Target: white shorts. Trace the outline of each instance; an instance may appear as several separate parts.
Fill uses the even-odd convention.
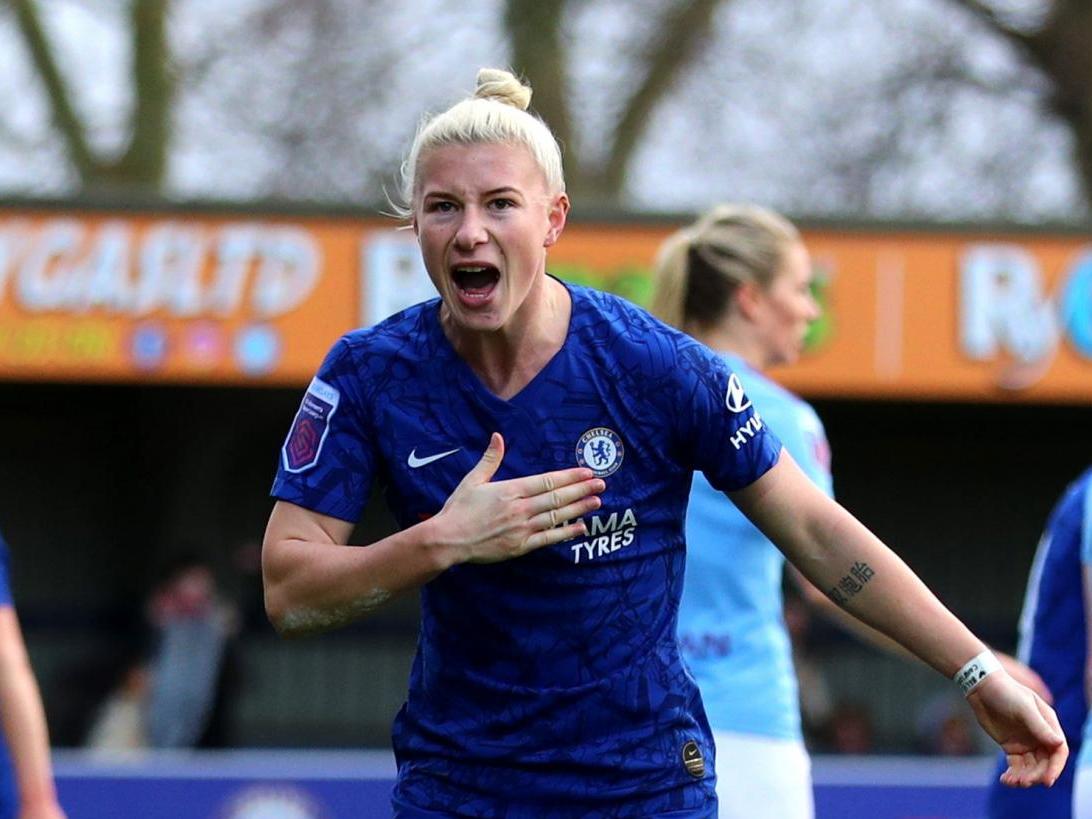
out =
[[[776,817],[780,819],[814,819],[814,810],[810,759],[802,741],[780,739],[755,735],[714,731],[719,819],[753,819],[757,817]]]
[[[1072,799],[1072,811],[1073,819],[1092,819],[1092,766],[1082,765],[1076,768]],[[1076,764],[1071,759],[1070,764]],[[1081,753],[1082,759],[1085,754]]]

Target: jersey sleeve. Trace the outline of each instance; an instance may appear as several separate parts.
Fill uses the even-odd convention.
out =
[[[703,472],[710,484],[721,491],[734,491],[748,486],[768,471],[777,461],[782,446],[780,441],[767,427],[746,393],[742,379],[719,357],[695,344],[682,349],[680,361],[679,431],[683,455],[691,468]]]
[[[1081,561],[1084,566],[1092,566],[1092,477],[1084,482],[1082,493],[1081,504],[1082,513],[1080,534],[1081,540],[1080,547]]]
[[[349,343],[342,337],[331,350],[305,393],[280,452],[279,466],[271,492],[272,496],[322,514],[353,522],[358,520],[368,499],[378,462],[358,369]]]

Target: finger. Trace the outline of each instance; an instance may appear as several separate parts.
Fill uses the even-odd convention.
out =
[[[477,485],[489,482],[495,474],[500,465],[505,453],[503,437],[495,432],[491,434],[489,443],[480,460],[463,479],[460,485],[469,483]]]
[[[575,523],[560,527],[544,529],[535,533],[526,540],[526,551],[529,551],[578,537],[583,537],[587,535],[587,529],[582,520]]]
[[[559,487],[549,492],[537,495],[529,499],[529,514],[536,515],[552,510],[557,510],[591,494],[602,492],[605,488],[605,481],[597,478]],[[568,519],[563,516],[558,516],[557,521]]]
[[[1036,699],[1037,708],[1054,735],[1052,739],[1047,741],[1052,741],[1060,743],[1065,741],[1065,737],[1056,713],[1053,708],[1041,699]]]
[[[1002,777],[1003,784],[1015,787],[1027,788],[1036,781],[1035,773],[1036,761],[1034,754],[1028,752],[1008,754],[1009,767]]]
[[[1041,755],[1033,751],[1029,751],[1024,754],[1025,764],[1022,776],[1022,783],[1025,787],[1029,787],[1041,781],[1042,777],[1046,770],[1047,758],[1045,754]]]
[[[1024,728],[1032,735],[1027,747],[1038,749],[1043,749],[1044,753],[1049,753],[1066,741],[1066,736],[1061,730],[1061,726],[1058,722],[1058,717],[1053,708],[1049,707],[1042,699],[1033,693],[1032,699],[1035,704],[1035,708],[1029,715]]]
[[[1037,705],[1044,718],[1059,741],[1054,747],[1047,746],[1048,758],[1045,772],[1042,779],[1043,783],[1049,786],[1053,785],[1062,772],[1069,754],[1067,743],[1056,714],[1053,709],[1040,700],[1037,700]]]
[[[592,478],[594,474],[590,469],[582,467],[576,467],[568,469],[561,470],[514,479],[505,482],[517,497],[530,498],[549,493],[559,488]]]
[[[550,529],[562,522],[572,520],[601,507],[601,500],[597,496],[585,497],[556,510],[550,509],[530,519],[530,524],[534,529]]]
[[[1053,786],[1061,774],[1064,769],[1069,753],[1067,744],[1063,744],[1051,751],[1047,760],[1046,769],[1041,779],[1042,783],[1048,787]]]
[[[1014,741],[1011,745],[1018,745],[1020,750],[1009,745],[1009,757],[1010,769],[1019,780],[1018,784],[1025,786],[1040,781],[1041,777],[1047,774],[1048,764],[1057,748],[1065,742],[1064,736],[1053,710],[1039,697],[1025,688],[1025,694],[1030,695],[1033,708],[1020,707],[1018,717],[1021,724],[1018,737],[1013,737]]]

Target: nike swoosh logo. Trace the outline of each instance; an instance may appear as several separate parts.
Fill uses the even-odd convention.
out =
[[[439,460],[455,453],[461,450],[461,447],[444,452],[421,458],[416,457],[415,448],[409,455],[407,461],[408,466],[414,469],[419,468]]]

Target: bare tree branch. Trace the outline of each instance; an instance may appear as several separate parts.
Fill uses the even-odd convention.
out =
[[[1086,197],[1092,199],[1092,71],[1092,58],[1088,46],[1088,36],[1092,29],[1092,4],[1087,0],[1054,0],[1041,27],[1032,34],[1021,33],[1005,23],[998,14],[980,0],[949,0],[957,5],[975,14],[997,33],[1019,46],[1046,75],[1051,86],[1048,105],[1050,109],[1067,123],[1075,138],[1075,164],[1082,179]]]
[[[1043,45],[1035,35],[1030,35],[1017,29],[1006,23],[996,11],[981,0],[948,0],[955,5],[967,11],[984,23],[991,29],[1000,34],[1037,63],[1041,65],[1044,58]]]
[[[655,33],[634,61],[639,72],[611,134],[605,164],[598,168],[590,167],[586,157],[579,155],[566,86],[566,49],[562,34],[563,17],[567,4],[566,0],[507,0],[505,24],[511,42],[514,67],[529,77],[535,89],[535,107],[549,123],[567,151],[571,187],[587,199],[608,201],[616,199],[625,181],[632,156],[647,129],[651,114],[710,35],[712,15],[724,0],[678,0],[665,11]]]
[[[667,11],[660,29],[660,35],[649,43],[646,52],[638,62],[644,70],[613,132],[612,145],[607,164],[602,173],[599,193],[609,198],[616,198],[624,182],[633,153],[647,129],[651,114],[664,96],[673,86],[680,73],[709,39],[713,14],[723,0],[689,0],[676,5]]]
[[[131,75],[135,93],[135,103],[131,116],[131,136],[127,150],[114,169],[114,177],[126,184],[138,183],[158,190],[164,177],[170,145],[170,125],[173,89],[165,22],[169,0],[134,0],[130,7],[130,21],[133,43],[133,60]]]
[[[68,150],[68,154],[80,177],[87,178],[98,172],[98,164],[89,146],[84,125],[73,107],[66,84],[61,74],[40,22],[34,0],[13,0],[18,24],[37,70],[45,86],[54,122]]]
[[[534,88],[533,107],[550,125],[553,132],[569,155],[570,162],[577,168],[581,166],[580,158],[572,155],[576,151],[565,85],[566,78],[565,65],[566,49],[561,40],[561,27],[566,0],[507,0],[504,23],[509,35],[514,69],[526,75]]]

